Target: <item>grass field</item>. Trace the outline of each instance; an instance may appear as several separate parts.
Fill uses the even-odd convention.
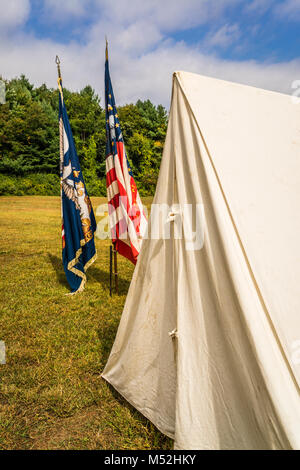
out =
[[[131,263],[119,256],[120,294],[109,297],[109,241],[96,241],[98,258],[88,271],[88,281],[84,292],[75,296],[65,296],[69,292],[61,261],[61,234],[60,199],[55,197],[1,197],[1,227],[0,266],[1,271],[0,324],[0,340],[6,341],[7,365],[0,365],[0,449],[170,449],[173,443],[160,433],[105,382],[100,376],[113,343],[133,271]],[[100,198],[92,198],[94,209],[105,200]]]

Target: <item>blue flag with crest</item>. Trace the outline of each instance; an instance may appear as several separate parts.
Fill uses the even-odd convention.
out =
[[[72,294],[83,290],[86,282],[86,271],[96,258],[96,252],[94,240],[94,233],[96,230],[96,222],[90,199],[88,195],[82,173],[64,101],[62,87],[61,77],[58,82],[59,88],[59,115],[60,137],[60,166],[61,188],[62,234],[62,258],[65,272]]]

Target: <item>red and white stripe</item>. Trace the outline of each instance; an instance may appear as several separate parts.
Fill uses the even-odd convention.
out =
[[[124,144],[123,142],[117,142],[117,151],[114,155],[108,155],[106,159],[106,170],[107,192],[109,208],[110,224],[112,239],[117,251],[135,264],[141,248],[142,240],[144,234],[147,226],[147,220],[143,210],[143,206],[133,177],[129,174]]]

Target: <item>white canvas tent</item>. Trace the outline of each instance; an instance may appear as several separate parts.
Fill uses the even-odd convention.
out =
[[[203,203],[205,218],[203,222],[204,242],[202,249],[188,250],[185,239],[175,239],[173,230],[170,239],[145,239],[133,277],[115,342],[103,375],[125,398],[165,434],[173,438],[177,449],[300,449],[300,443],[300,227],[299,212],[300,190],[300,105],[294,104],[289,96],[178,71],[174,74],[172,101],[167,135],[155,199],[155,204]]]

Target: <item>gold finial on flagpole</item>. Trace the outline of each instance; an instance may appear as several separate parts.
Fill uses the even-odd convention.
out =
[[[55,60],[58,70],[58,76],[61,81],[61,73],[60,64],[60,60],[58,56],[59,55],[56,55],[56,59]]]
[[[106,46],[106,56],[105,54],[106,57],[107,62],[108,60],[108,43],[107,36],[105,36]]]
[[[61,72],[60,63],[61,63],[59,58],[57,54],[56,56],[55,63],[56,63],[58,71],[58,84],[59,90],[61,94],[63,100],[62,82]]]

